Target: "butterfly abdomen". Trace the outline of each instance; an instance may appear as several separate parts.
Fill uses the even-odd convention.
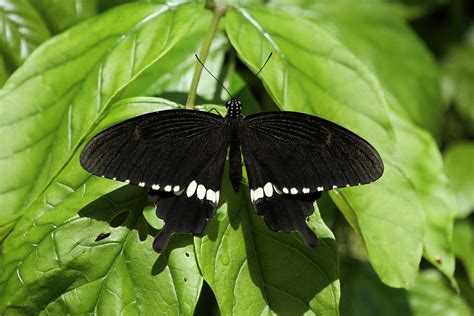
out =
[[[240,143],[237,130],[234,126],[233,126],[229,143],[229,177],[234,190],[236,193],[239,189],[242,177],[241,151],[240,147]]]

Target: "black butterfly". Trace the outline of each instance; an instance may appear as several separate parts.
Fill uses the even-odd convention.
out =
[[[109,128],[95,136],[85,147],[80,158],[82,166],[93,174],[136,185],[149,189],[149,196],[156,206],[156,214],[165,221],[164,227],[154,240],[153,247],[159,253],[166,248],[170,237],[174,233],[201,233],[208,219],[214,215],[219,201],[224,165],[229,147],[229,177],[235,191],[239,190],[242,177],[241,155],[243,156],[247,170],[251,201],[257,214],[261,215],[270,229],[274,231],[298,231],[308,247],[316,247],[318,238],[306,223],[307,217],[313,213],[313,202],[326,190],[369,183],[379,178],[383,172],[383,163],[377,151],[366,141],[345,128],[324,119],[301,113],[284,111],[259,113],[245,117],[241,114],[241,102],[234,99],[226,102],[227,114],[224,118],[215,114],[193,110],[167,110],[142,115],[125,121]]]

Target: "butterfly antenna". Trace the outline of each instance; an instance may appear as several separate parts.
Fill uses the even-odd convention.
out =
[[[274,52],[271,52],[264,63],[255,75],[256,76],[258,76],[260,73],[264,68],[270,59],[273,53]],[[243,91],[247,88],[248,88],[248,83],[239,93],[236,98],[237,99],[239,98]]]
[[[224,85],[221,81],[217,78],[208,70],[204,64],[200,59],[196,53],[195,56],[198,61],[205,70],[216,80],[225,91],[229,94],[232,99],[234,99],[234,98],[227,88]]]

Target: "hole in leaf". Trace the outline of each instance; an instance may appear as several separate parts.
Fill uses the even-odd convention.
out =
[[[187,282],[187,278],[184,278],[184,282]]]
[[[107,238],[112,234],[110,233],[101,233],[96,237],[95,241],[97,242]]]
[[[186,257],[190,257],[190,255],[187,251],[185,254]]]
[[[123,224],[124,224],[128,217],[130,212],[129,210],[126,210],[119,213],[112,218],[110,222],[110,226],[115,228],[116,227],[120,226]]]

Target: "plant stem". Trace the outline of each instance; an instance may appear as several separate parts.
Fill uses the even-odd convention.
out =
[[[199,56],[200,60],[204,63],[208,55],[211,44],[219,25],[220,19],[224,16],[227,9],[226,5],[216,4],[212,1],[208,1],[206,7],[213,10],[213,18],[210,25],[206,38],[203,43],[198,56]],[[202,66],[198,63],[196,63],[192,80],[186,104],[186,109],[193,109],[195,104],[198,85],[202,71]]]

